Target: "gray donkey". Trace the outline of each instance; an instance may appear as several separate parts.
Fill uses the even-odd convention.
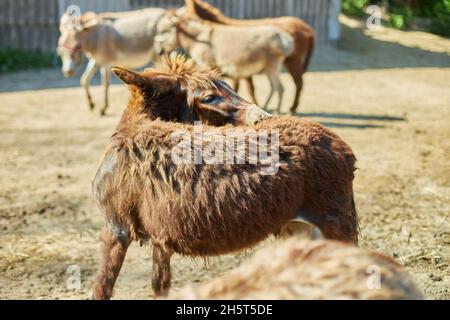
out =
[[[94,104],[89,91],[89,85],[92,78],[99,69],[101,70],[102,82],[105,90],[104,105],[101,110],[101,114],[104,115],[108,106],[108,92],[110,80],[110,66],[117,65],[130,68],[139,68],[145,66],[154,59],[153,50],[154,39],[158,22],[165,13],[165,9],[155,8],[117,13],[110,13],[96,14],[92,12],[87,12],[81,15],[78,21],[74,21],[67,11],[60,20],[60,29],[61,35],[58,42],[58,53],[62,60],[62,71],[65,77],[73,77],[76,73],[76,69],[80,64],[83,53],[88,57],[89,61],[86,69],[81,78],[81,86],[85,89],[90,109],[94,110]]]

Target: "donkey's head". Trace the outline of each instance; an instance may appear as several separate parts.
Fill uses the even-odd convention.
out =
[[[257,106],[248,102],[235,93],[220,77],[217,71],[196,66],[192,60],[187,60],[180,56],[171,59],[165,58],[165,63],[155,69],[147,69],[143,72],[137,72],[118,67],[111,70],[123,81],[130,86],[132,95],[126,111],[126,115],[144,115],[151,119],[159,118],[166,121],[173,121],[185,123],[193,123],[196,119],[211,125],[221,126],[226,124],[239,125],[251,125],[270,115]]]
[[[157,34],[154,39],[154,50],[158,55],[167,54],[182,49],[188,50],[193,43],[210,45],[211,37],[212,27],[195,19],[182,17],[183,11],[179,10],[167,10],[164,16],[160,20],[157,26]]]
[[[62,61],[62,72],[65,77],[73,77],[76,72],[76,68],[80,65],[83,53],[83,44],[86,33],[93,29],[99,22],[97,15],[91,12],[87,12],[78,17],[72,16],[67,12],[61,17],[60,24],[60,30],[61,34],[58,41],[57,52]]]

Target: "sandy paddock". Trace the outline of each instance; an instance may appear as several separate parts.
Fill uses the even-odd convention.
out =
[[[337,47],[322,47],[314,57],[312,69],[306,76],[300,116],[319,121],[335,130],[352,146],[359,160],[355,184],[356,201],[362,226],[361,246],[378,250],[393,257],[407,268],[426,295],[435,299],[450,299],[450,41],[422,32],[403,32],[387,29],[376,32],[367,32],[354,20],[342,18],[344,36]],[[90,185],[107,139],[113,131],[127,99],[127,89],[117,82],[111,89],[112,106],[109,115],[102,118],[88,111],[81,88],[77,86],[77,80],[64,81],[58,69],[23,72],[0,76],[0,298],[37,299],[67,299],[88,297],[92,277],[98,261],[99,233],[102,221],[90,193]],[[141,248],[136,244],[131,247],[118,281],[114,298],[150,298],[152,294],[149,277],[150,267],[150,247]],[[211,278],[238,265],[253,252],[247,252],[210,259],[207,265],[203,261],[176,256],[173,262],[173,288]],[[268,90],[268,81],[260,76],[257,80],[257,94],[262,102]],[[293,84],[286,74],[282,76],[286,87],[285,111],[291,103]],[[70,281],[80,271],[81,286],[79,291],[70,290]],[[101,87],[92,89],[96,100],[101,102]]]

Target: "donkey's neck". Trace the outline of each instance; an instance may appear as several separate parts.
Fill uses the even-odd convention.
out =
[[[117,127],[118,130],[125,127],[132,125],[143,120],[144,119],[148,119],[153,120],[157,118],[151,116],[153,115],[143,112],[146,108],[146,102],[144,97],[139,91],[138,87],[130,87],[131,95],[128,102],[126,109],[124,111]]]
[[[92,55],[95,55],[98,50],[98,32],[95,32],[95,30],[91,30],[90,32],[86,32],[86,33],[81,39],[81,41],[84,52],[88,53]],[[96,26],[92,28],[99,28]]]
[[[211,40],[209,36],[205,38],[205,32],[208,32],[208,36],[211,34],[211,29],[207,29],[207,27],[203,28],[199,28],[198,26],[194,26],[187,24],[183,25],[180,25],[176,27],[177,36],[177,40],[180,46],[188,51],[192,50],[192,47],[198,44],[211,45]]]

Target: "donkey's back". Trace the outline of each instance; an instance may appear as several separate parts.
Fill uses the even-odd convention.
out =
[[[275,27],[269,26],[253,26],[249,27],[231,26],[215,26],[212,38],[211,40],[216,63],[224,72],[233,76],[242,76],[251,75],[263,72],[267,65],[273,63],[276,58],[282,60],[292,53],[294,47],[293,38],[287,33]],[[231,71],[227,69],[232,66],[239,66],[239,70]]]
[[[116,65],[121,65],[126,67],[135,68],[141,67],[149,63],[153,56],[153,50],[154,38],[156,34],[156,27],[160,17],[165,13],[164,9],[153,8],[149,9],[113,14],[104,14],[100,15],[101,19],[100,26],[93,45],[94,49],[89,53],[99,64]]]

